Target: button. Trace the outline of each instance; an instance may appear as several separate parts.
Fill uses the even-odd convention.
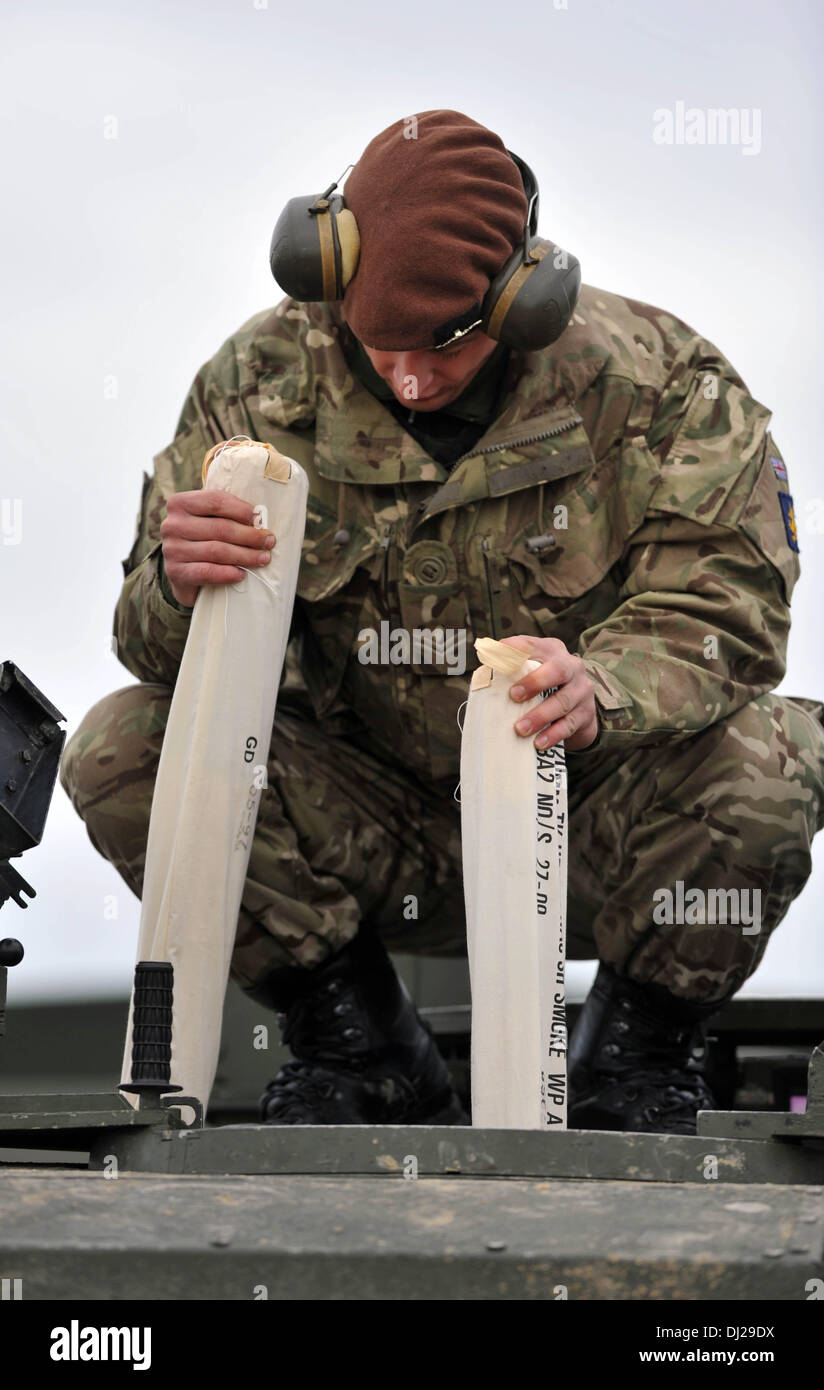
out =
[[[350,539],[350,532],[345,529],[340,529],[333,535],[333,545],[340,547],[346,545]]]
[[[550,534],[528,537],[525,543],[527,551],[534,554],[538,554],[552,547],[556,544],[556,537]]]
[[[415,567],[415,577],[421,583],[430,585],[444,583],[447,577],[447,566],[444,560],[437,556],[430,555],[421,558]]]
[[[437,588],[442,593],[457,582],[457,565],[454,553],[447,545],[441,542],[429,540],[417,542],[410,547],[403,559],[403,578],[404,582],[418,588],[429,589]]]

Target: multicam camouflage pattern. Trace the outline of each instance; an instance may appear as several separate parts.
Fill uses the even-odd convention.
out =
[[[348,772],[373,765],[400,790],[416,786],[427,810],[413,837],[421,847],[446,832],[432,808],[450,802],[459,774],[458,712],[471,677],[428,666],[364,665],[357,660],[358,634],[365,627],[466,629],[469,654],[474,636],[553,635],[582,656],[596,689],[601,729],[594,747],[569,756],[570,777],[595,790],[577,820],[599,852],[591,862],[587,912],[601,958],[689,993],[723,994],[722,981],[739,980],[757,963],[767,933],[722,946],[723,931],[650,931],[649,876],[713,872],[769,883],[773,926],[809,873],[809,840],[820,823],[822,731],[810,714],[767,695],[784,675],[789,599],[799,571],[779,499],[789,486],[762,407],[718,350],[674,316],[640,303],[584,286],[573,321],[552,348],[511,356],[497,419],[451,471],[435,462],[351,373],[341,350],[342,321],[335,305],[282,303],[245,324],[198,374],[186,400],[174,442],[156,457],[153,477],[145,477],[137,530],[113,624],[121,661],[140,681],[174,685],[192,611],[175,604],[163,573],[159,528],[172,492],[200,488],[203,454],[218,441],[239,434],[270,442],[303,465],[310,477],[310,500],[287,681],[314,739],[334,738],[344,780],[327,805],[314,798],[326,845],[347,856],[330,828],[337,818],[351,856],[366,823],[338,799],[359,781]],[[279,902],[271,863],[264,873],[249,872],[256,925],[240,923],[237,958],[245,981],[286,950],[306,964],[352,933],[359,909],[336,869],[325,910],[304,872]],[[463,949],[463,909],[453,882],[450,913],[438,924],[391,919],[408,949]],[[99,755],[89,717],[68,758],[75,805],[84,814],[84,778]],[[113,810],[113,859],[130,873],[135,851],[117,854],[114,839],[132,798],[137,822],[141,773],[134,762],[121,767],[120,810]],[[667,784],[661,768],[675,770],[663,819],[645,820],[626,848],[623,797],[652,817],[656,788]],[[369,866],[379,897],[406,881],[389,849]],[[292,859],[295,830],[288,814],[273,840],[275,859]],[[700,790],[691,811],[678,809],[684,768]],[[408,890],[424,899],[442,880],[430,862],[431,880]],[[107,757],[121,759],[117,721],[106,737]],[[457,874],[452,833],[438,842]],[[712,740],[732,749],[725,762]],[[712,768],[699,771],[712,744]],[[295,815],[302,792],[290,789]]]
[[[810,842],[823,821],[824,763],[816,718],[822,706],[765,695],[689,740],[569,755],[569,954],[573,958],[598,956],[640,980],[652,979],[690,998],[719,999],[733,992],[759,963],[769,936],[810,874]],[[310,967],[351,938],[362,918],[377,928],[390,948],[433,955],[465,953],[465,926],[461,880],[460,813],[451,784],[440,789],[386,763],[343,735],[332,736],[284,693],[269,752],[268,787],[263,793],[239,918],[231,975],[252,994],[274,967],[295,962]],[[140,897],[154,781],[172,692],[166,685],[139,683],[109,694],[91,709],[67,745],[59,775],[94,844]],[[760,931],[749,935],[733,923],[652,925],[654,894],[680,879],[691,889],[741,889],[761,892]]]
[[[427,778],[456,777],[460,759],[455,715],[466,694],[466,679],[404,668],[363,666],[355,658],[358,631],[387,619],[391,627],[465,627],[469,636],[525,633],[558,637],[583,657],[597,688],[604,743],[630,746],[663,732],[694,733],[774,687],[783,676],[791,594],[799,563],[787,540],[777,493],[785,490],[769,461],[780,456],[766,429],[769,416],[720,353],[670,314],[585,286],[573,322],[555,345],[539,353],[512,354],[499,417],[452,472],[433,461],[351,374],[339,347],[341,321],[334,305],[299,305],[289,299],[249,321],[198,374],[184,407],[175,442],[156,457],[154,478],[146,478],[137,534],[114,624],[121,660],[139,678],[173,683],[185,643],[188,619],[158,587],[159,528],[170,493],[200,487],[203,455],[216,441],[239,433],[267,441],[298,459],[310,475],[311,497],[294,625],[302,640],[301,669],[317,716],[353,710],[370,732],[374,748]],[[718,655],[706,659],[705,638],[718,637]]]

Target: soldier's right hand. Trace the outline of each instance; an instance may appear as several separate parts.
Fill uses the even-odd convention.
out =
[[[160,526],[164,567],[172,593],[180,604],[192,607],[200,585],[234,583],[244,578],[244,569],[268,564],[275,538],[272,532],[253,524],[256,515],[253,505],[223,490],[203,489],[173,494],[168,500],[167,513]]]

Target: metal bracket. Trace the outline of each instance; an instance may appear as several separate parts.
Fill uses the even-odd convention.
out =
[[[117,1092],[108,1093],[0,1096],[0,1147],[84,1149],[103,1133],[115,1131],[132,1132],[154,1130],[161,1132],[199,1130],[203,1128],[203,1108],[199,1098],[172,1094],[161,1097],[141,1096],[138,1108]],[[187,1124],[179,1107],[183,1106],[191,1107],[195,1113],[194,1122]]]
[[[765,1140],[776,1139],[824,1139],[824,1044],[814,1048],[809,1062],[806,1112],[787,1112],[701,1111],[697,1119],[697,1135],[704,1137],[742,1137]]]
[[[24,909],[29,907],[23,896],[24,892],[30,899],[36,897],[36,892],[33,888],[11,864],[7,858],[0,862],[0,907],[7,899],[11,899],[20,907]],[[12,857],[20,857],[18,854]]]
[[[204,1129],[204,1115],[202,1103],[198,1098],[190,1096],[168,1095],[161,1098],[160,1104],[167,1117],[167,1128],[171,1130],[192,1129]],[[195,1119],[189,1124],[185,1123],[182,1113],[182,1107],[191,1107],[195,1112]],[[177,1115],[173,1114],[176,1109],[181,1112]]]

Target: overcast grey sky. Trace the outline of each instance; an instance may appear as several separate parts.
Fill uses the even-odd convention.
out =
[[[2,659],[13,659],[66,715],[69,733],[101,696],[133,680],[109,649],[112,615],[134,531],[143,471],[170,439],[195,370],[243,320],[282,297],[269,275],[267,254],[272,225],[288,197],[326,187],[391,121],[435,106],[460,109],[495,130],[537,173],[541,188],[541,232],[579,255],[585,282],[666,307],[717,344],[773,415],[772,430],[787,462],[799,519],[803,574],[796,592],[786,694],[824,695],[820,616],[824,566],[814,507],[823,506],[820,456],[821,176],[821,6],[804,0],[694,0],[687,5],[584,0],[514,7],[479,1],[289,5],[273,0],[116,0],[82,5],[6,2],[0,23],[5,211],[0,224],[0,261],[5,272],[0,370],[0,498],[22,501],[22,530],[16,543],[8,501],[2,525]],[[7,904],[1,933],[22,935],[28,957],[12,978],[16,998],[129,991],[140,904],[96,851],[58,784],[42,845],[18,863],[39,894],[25,914]],[[813,877],[772,943],[749,993],[824,991],[824,839],[820,838]],[[738,144],[678,143],[678,105],[740,111],[743,135]],[[673,113],[673,143],[658,143],[664,111]],[[104,915],[114,893],[118,918]]]

